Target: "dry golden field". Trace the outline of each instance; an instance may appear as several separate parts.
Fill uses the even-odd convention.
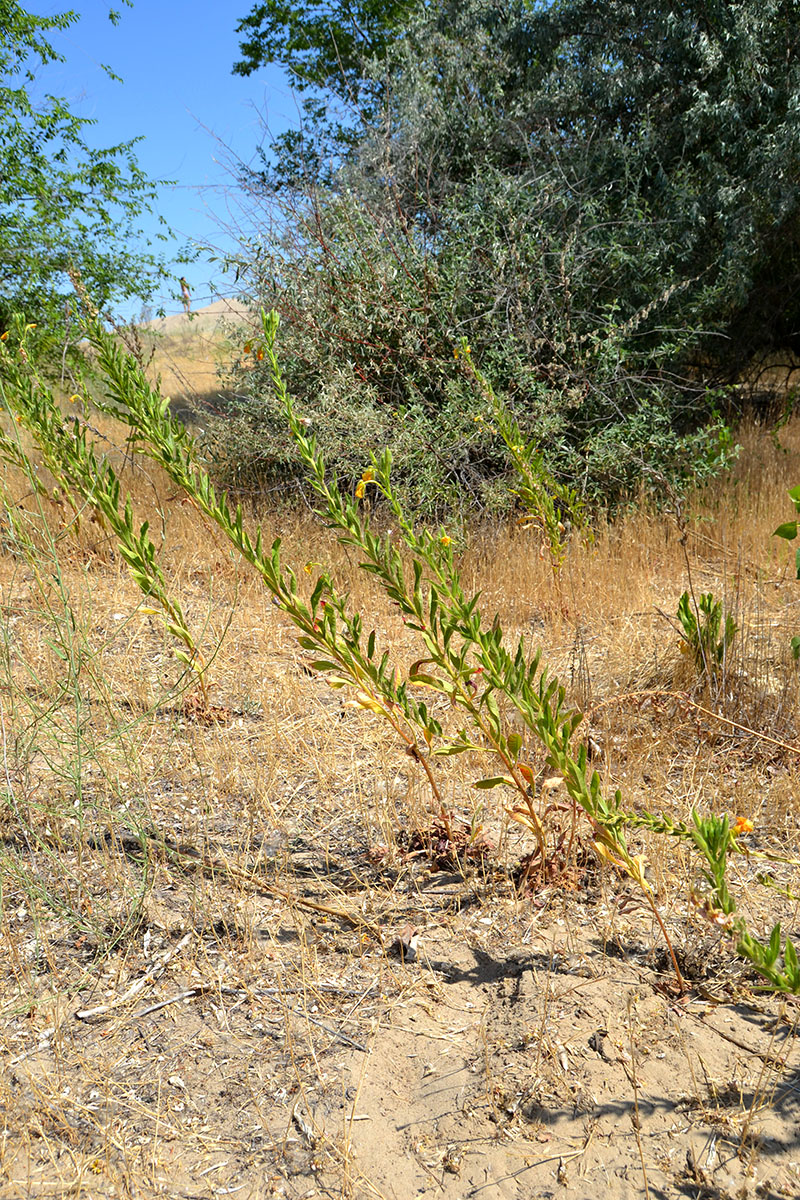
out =
[[[598,859],[552,780],[537,798],[554,842],[552,871],[531,870],[532,837],[505,814],[502,793],[471,787],[488,770],[476,755],[442,760],[437,781],[452,810],[456,838],[444,835],[419,764],[376,721],[311,671],[291,624],[218,532],[153,467],[125,456],[123,431],[98,417],[97,428],[160,551],[166,575],[205,651],[210,704],[190,689],[159,617],[145,609],[113,541],[88,518],[77,528],[55,504],[39,508],[9,472],[5,485],[29,513],[34,552],[27,552],[6,522],[0,563],[2,772],[0,1082],[0,1197],[441,1197],[446,1200],[796,1197],[800,1192],[800,1058],[796,1042],[797,1002],[767,995],[695,899],[697,862],[679,841],[635,835],[689,988],[678,994],[660,931],[630,883]],[[748,428],[732,478],[690,501],[681,515],[639,512],[598,531],[594,545],[572,544],[558,587],[533,534],[508,526],[469,529],[460,556],[464,581],[511,641],[525,634],[586,716],[575,738],[592,741],[603,784],[622,789],[625,805],[686,819],[693,807],[753,821],[730,875],[742,909],[759,935],[780,919],[788,936],[800,935],[796,902],[800,771],[797,670],[788,646],[800,623],[792,549],[770,535],[792,512],[785,490],[800,481],[800,424],[788,426],[778,447],[765,429]],[[284,556],[310,591],[316,564],[330,565],[401,671],[422,653],[394,607],[302,503],[247,516],[284,540]],[[676,603],[688,585],[722,598],[740,628],[714,684],[704,681],[677,636]]]

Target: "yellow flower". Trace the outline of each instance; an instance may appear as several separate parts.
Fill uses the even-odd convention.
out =
[[[440,538],[440,542],[443,547],[448,547],[452,542],[452,538],[444,533]]]
[[[1,336],[0,334],[0,341],[4,342],[8,339],[9,333],[7,329]]]
[[[754,828],[754,822],[745,817],[740,816],[737,817],[733,827],[734,834],[739,835],[746,834],[752,832]]]
[[[365,493],[366,485],[363,479],[358,482],[355,491],[355,495],[356,499],[362,499]]]
[[[365,483],[370,482],[374,480],[374,470],[371,468],[369,468],[364,471],[361,478]]]

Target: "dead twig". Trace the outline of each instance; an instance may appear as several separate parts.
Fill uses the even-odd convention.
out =
[[[125,1004],[145,988],[148,983],[153,981],[162,973],[168,962],[184,948],[191,939],[193,933],[189,932],[175,946],[167,950],[153,966],[142,976],[120,997],[108,1004],[89,1009],[78,1010],[75,1014],[77,1019],[86,1020],[109,1013]]]

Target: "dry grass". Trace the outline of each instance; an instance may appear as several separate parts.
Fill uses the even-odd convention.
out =
[[[55,508],[45,514],[58,539],[50,548],[27,497],[41,551],[36,570],[7,536],[0,562],[5,657],[0,664],[0,713],[3,722],[2,943],[0,1195],[7,1196],[418,1196],[644,1195],[661,1196],[796,1196],[800,1182],[793,1143],[799,1112],[794,1006],[764,997],[688,900],[694,867],[686,851],[653,836],[644,840],[660,902],[694,992],[675,1003],[657,929],[623,881],[597,865],[583,843],[567,876],[520,892],[514,874],[533,846],[523,830],[506,822],[500,799],[470,788],[484,765],[457,758],[439,769],[454,810],[492,848],[447,864],[415,848],[432,828],[424,775],[369,717],[309,672],[290,625],[218,535],[156,474],[122,464],[126,484],[163,542],[163,564],[208,655],[212,712],[193,706],[158,618],[148,615],[114,548],[89,521],[73,537]],[[785,546],[769,536],[786,515],[800,440],[795,424],[778,450],[763,430],[748,430],[734,479],[688,505],[683,520],[639,512],[601,531],[592,547],[573,545],[558,589],[533,535],[507,527],[473,530],[463,551],[463,577],[512,638],[524,632],[588,714],[584,728],[604,749],[598,768],[629,804],[686,818],[692,806],[753,818],[752,848],[792,857],[798,850],[800,739],[796,669],[787,646],[800,627],[800,593]],[[396,610],[309,514],[265,512],[265,533],[282,536],[288,563],[329,563],[401,667],[419,655]],[[690,570],[695,591],[713,591],[735,615],[741,630],[717,681],[704,684],[670,624]],[[765,861],[741,859],[733,873],[745,911],[759,930],[781,917],[788,935],[797,935],[796,905],[756,883]],[[792,888],[794,868],[772,863],[776,883]],[[413,962],[392,948],[420,931]]]
[[[144,356],[150,365],[147,373],[152,382],[160,376],[163,394],[170,396],[176,411],[187,414],[205,410],[219,412],[229,398],[229,394],[222,385],[221,373],[229,364],[233,347],[231,332],[242,322],[253,322],[253,318],[243,304],[234,300],[219,300],[189,315],[181,314],[154,320],[139,330]]]

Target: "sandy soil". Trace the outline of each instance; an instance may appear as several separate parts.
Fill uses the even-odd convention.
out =
[[[111,958],[98,989],[58,995],[6,1023],[2,1196],[330,1196],[514,1200],[530,1197],[788,1198],[799,1194],[800,1061],[795,1037],[797,1010],[752,992],[746,976],[701,935],[683,968],[695,974],[692,994],[679,999],[647,917],[608,879],[579,900],[556,892],[521,901],[499,886],[494,900],[480,902],[462,875],[419,868],[400,883],[392,916],[419,934],[410,962],[387,933],[380,945],[366,924],[374,891],[362,859],[347,922],[265,895],[197,912],[191,924],[192,875],[153,890],[142,935]],[[289,849],[306,898],[315,894],[313,844],[300,838]],[[353,876],[354,858],[328,863],[330,874]]]

